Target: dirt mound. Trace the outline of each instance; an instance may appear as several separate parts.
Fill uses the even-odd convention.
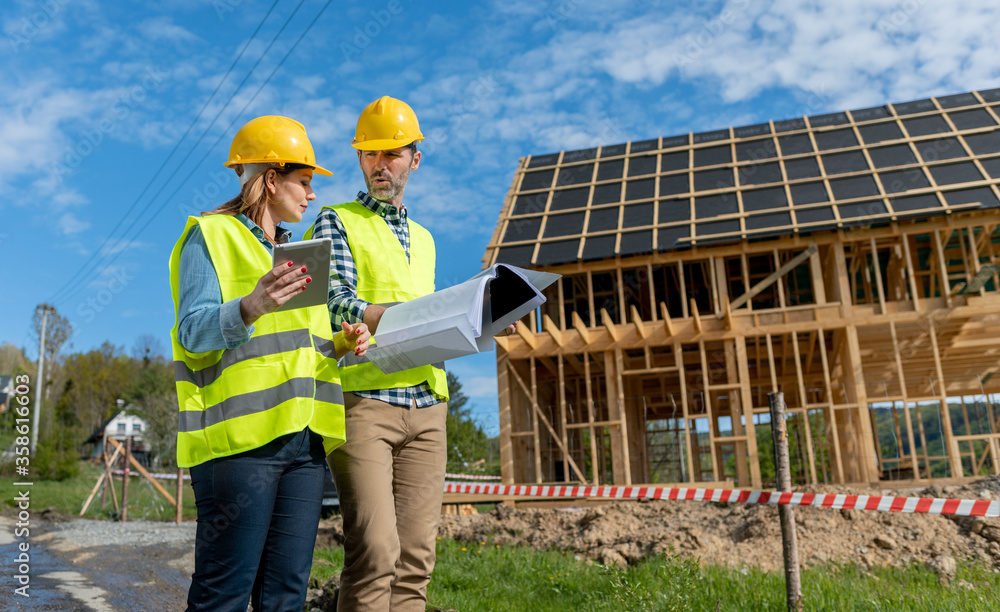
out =
[[[647,501],[617,502],[587,509],[514,509],[502,504],[491,512],[472,516],[443,515],[439,535],[465,541],[492,541],[505,546],[523,546],[570,551],[585,558],[606,564],[628,565],[673,548],[701,559],[707,563],[734,566],[753,566],[770,572],[782,567],[781,538],[776,506],[683,501]],[[914,562],[940,564],[940,558],[964,559],[1000,569],[1000,519],[828,509],[809,507],[794,507],[802,563],[853,562],[868,566],[900,565]],[[969,485],[931,488],[901,493],[830,486],[799,488],[800,492],[914,496],[1000,500],[1000,478],[992,477]]]

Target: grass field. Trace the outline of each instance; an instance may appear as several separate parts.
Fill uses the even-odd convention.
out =
[[[445,540],[438,541],[438,563],[428,592],[429,608],[453,608],[462,612],[545,611],[698,610],[745,611],[784,610],[784,581],[781,573],[763,573],[756,570],[703,566],[675,557],[660,558],[623,571],[582,562],[570,551],[538,552],[526,549],[500,547],[487,541],[472,544]],[[854,565],[831,565],[805,569],[801,580],[807,610],[933,611],[990,611],[1000,609],[1000,575],[985,567],[959,564],[956,580],[949,586],[940,585],[936,576],[922,566],[866,570]],[[31,490],[32,509],[52,508],[67,515],[77,515],[101,471],[94,464],[81,464],[81,475],[64,481],[36,481]],[[129,488],[129,517],[134,519],[173,520],[175,511],[144,479],[132,478]],[[343,561],[342,548],[318,549],[313,560],[312,583],[318,586],[339,572]],[[101,507],[99,493],[85,517],[109,520],[115,513],[109,496],[107,506]],[[184,520],[194,520],[196,514],[190,488],[185,486]],[[167,480],[161,482],[173,495],[175,484]],[[114,484],[121,500],[121,477],[117,476]],[[11,505],[14,495],[5,495],[6,505]],[[5,476],[6,488],[15,481]]]
[[[80,472],[78,476],[61,481],[34,480],[30,492],[32,508],[38,511],[50,508],[67,515],[78,515],[84,502],[96,483],[101,471],[100,466],[87,462],[80,462]],[[145,478],[132,476],[129,484],[128,517],[134,519],[157,520],[174,520],[176,509],[161,496]],[[102,507],[100,490],[84,516],[88,518],[105,519],[116,517],[116,512],[109,489],[106,505]],[[196,516],[194,498],[189,485],[185,487],[182,503],[184,520],[194,520]],[[122,500],[122,475],[113,476],[116,494],[120,505]],[[176,481],[163,480],[159,483],[173,496],[176,492]],[[4,495],[7,505],[13,505],[13,495]],[[12,486],[12,477],[6,476],[4,486]]]
[[[523,549],[501,548],[487,542],[477,545],[441,540],[438,547],[438,562],[428,592],[429,608],[451,608],[463,612],[546,611],[701,610],[742,611],[785,610],[783,574],[768,574],[750,569],[702,567],[674,558],[651,561],[627,570],[610,569],[581,562],[570,553],[555,551],[541,553]],[[957,611],[984,612],[1000,609],[1000,575],[988,569],[960,564],[955,582],[950,586],[942,586],[935,575],[921,566],[879,569],[870,572],[853,565],[806,568],[801,579],[806,610],[911,611]],[[313,584],[321,584],[337,573],[342,565],[342,548],[317,550],[313,567]]]

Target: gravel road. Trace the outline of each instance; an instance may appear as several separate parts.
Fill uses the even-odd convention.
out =
[[[44,514],[40,517],[33,517],[31,533],[28,539],[30,560],[30,597],[22,597],[14,592],[18,586],[11,571],[4,572],[3,588],[0,592],[0,610],[81,611],[155,611],[183,609],[193,567],[195,522],[178,525],[171,523],[136,521],[122,523],[83,519],[61,520]],[[16,519],[10,514],[0,515],[0,558],[12,561],[17,558],[19,541],[13,538]]]

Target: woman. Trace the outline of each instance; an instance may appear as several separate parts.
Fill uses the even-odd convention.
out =
[[[241,179],[240,195],[199,218],[191,217],[169,260],[176,317],[172,338],[179,407],[178,466],[190,467],[198,514],[194,575],[188,597],[188,610],[245,611],[249,600],[255,610],[302,610],[321,507],[326,455],[344,441],[344,406],[335,359],[351,350],[360,357],[366,352],[370,335],[366,326],[345,324],[334,336],[325,305],[276,311],[312,281],[310,271],[325,278],[329,270],[272,265],[273,245],[287,241],[290,233],[277,223],[299,221],[314,195],[311,186],[312,173],[332,174],[317,164],[303,125],[286,117],[266,116],[251,120],[235,135],[227,164]]]

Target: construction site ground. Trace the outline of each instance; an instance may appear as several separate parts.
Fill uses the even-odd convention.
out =
[[[626,565],[672,550],[699,558],[702,563],[780,571],[782,566],[781,535],[775,506],[685,501],[620,501],[606,504],[582,503],[577,507],[537,509],[511,507],[503,503],[483,513],[443,515],[439,535],[460,540],[494,542],[500,545],[572,551],[585,562]],[[31,602],[13,596],[13,586],[0,594],[0,609],[14,609],[23,603],[36,610],[137,610],[182,608],[193,565],[194,524],[94,521],[40,512],[33,517]],[[895,566],[913,563],[926,564],[949,581],[957,562],[968,562],[996,570],[1000,581],[1000,519],[795,507],[800,556],[803,564],[854,563],[864,566]],[[906,496],[1000,500],[1000,478],[992,477],[964,485],[899,492]],[[339,546],[344,542],[340,517],[322,520],[316,547]],[[820,493],[853,493],[886,494],[883,490],[822,486],[799,490]],[[12,533],[15,517],[7,510],[0,518],[6,533]],[[13,559],[15,542],[9,538],[0,543],[0,548]],[[310,604],[329,596],[328,589],[310,591]]]

